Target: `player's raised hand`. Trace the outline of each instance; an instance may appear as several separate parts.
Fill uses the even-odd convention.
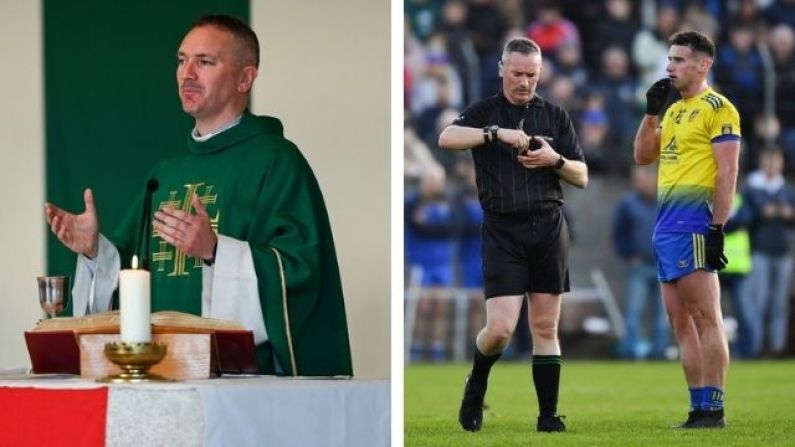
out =
[[[66,211],[48,202],[44,206],[46,219],[52,231],[65,246],[74,252],[93,258],[97,256],[98,244],[99,226],[92,191],[86,188],[84,195],[85,211],[80,214],[74,214]]]
[[[646,108],[646,114],[655,116],[660,114],[668,96],[671,86],[671,80],[668,78],[662,78],[653,84],[648,90],[646,94],[647,101]]]

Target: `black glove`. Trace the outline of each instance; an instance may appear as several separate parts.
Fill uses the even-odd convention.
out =
[[[728,260],[724,253],[724,240],[723,225],[713,225],[715,224],[709,226],[709,230],[705,238],[705,243],[706,261],[709,267],[717,270],[721,270],[725,268],[728,262]]]
[[[654,83],[648,90],[646,93],[647,102],[646,107],[646,114],[651,115],[659,115],[664,105],[665,105],[668,94],[671,87],[671,80],[668,78],[663,78]]]

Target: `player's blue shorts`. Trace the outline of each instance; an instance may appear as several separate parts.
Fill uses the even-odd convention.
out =
[[[699,269],[711,272],[716,271],[707,265],[705,254],[705,238],[703,234],[697,233],[655,233],[652,240],[657,262],[657,275],[660,282],[671,282]]]

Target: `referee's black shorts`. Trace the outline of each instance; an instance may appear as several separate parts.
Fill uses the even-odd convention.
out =
[[[569,291],[568,253],[570,242],[568,227],[561,208],[556,208],[536,214],[505,214],[485,213],[482,229],[482,239],[483,269],[485,284],[485,299],[499,296],[522,295],[526,292],[532,292],[558,294]]]

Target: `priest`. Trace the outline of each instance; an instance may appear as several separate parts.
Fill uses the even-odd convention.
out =
[[[128,265],[133,254],[141,253],[152,274],[152,311],[175,310],[209,317],[236,320],[254,332],[259,368],[263,374],[318,376],[353,375],[341,282],[327,212],[319,186],[305,158],[293,143],[284,138],[282,124],[277,118],[253,115],[247,110],[249,93],[259,71],[259,45],[256,35],[244,22],[230,16],[211,15],[194,22],[177,51],[177,82],[183,110],[195,119],[195,126],[187,139],[185,155],[157,163],[142,186],[142,194],[118,230],[105,236],[101,232],[91,190],[84,191],[85,212],[76,215],[46,202],[45,215],[53,233],[78,256],[73,295],[73,315],[110,311],[120,268]],[[151,217],[146,210],[151,206],[155,211]]]

